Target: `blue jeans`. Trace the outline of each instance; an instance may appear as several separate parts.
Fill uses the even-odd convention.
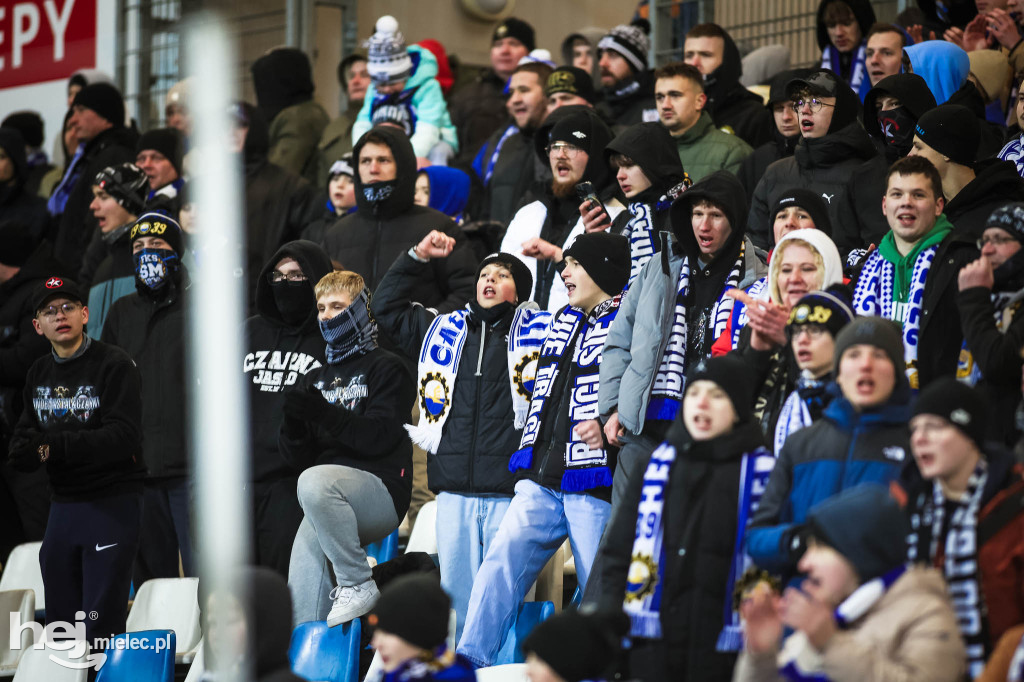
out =
[[[589,495],[578,493],[567,493],[543,487],[529,480],[522,480],[516,484],[514,496],[480,568],[471,593],[465,628],[456,650],[479,666],[490,666],[515,618],[519,606],[549,559],[568,537],[573,552],[579,585],[584,590],[610,510],[610,504]]]
[[[460,638],[464,626],[472,587],[479,569],[512,499],[506,495],[477,495],[447,492],[437,494],[436,534],[442,587],[450,597],[457,616],[455,642]]]

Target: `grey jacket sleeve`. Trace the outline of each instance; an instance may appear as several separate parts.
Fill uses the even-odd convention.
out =
[[[621,380],[631,360],[630,350],[632,343],[633,331],[637,308],[637,303],[640,298],[647,268],[645,267],[621,300],[619,310],[612,324],[603,349],[600,366],[599,389],[599,412],[604,422],[617,410]],[[658,258],[653,258],[648,262],[657,264]]]

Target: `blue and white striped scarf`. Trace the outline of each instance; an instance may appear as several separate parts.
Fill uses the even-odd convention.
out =
[[[689,294],[690,256],[684,258],[679,279],[673,321],[668,341],[656,374],[646,413],[646,419],[668,421],[674,419],[680,407],[685,387],[685,375],[689,359],[686,355],[690,329],[686,302]],[[698,347],[704,349],[704,357],[710,357],[712,344],[726,329],[735,304],[735,299],[724,295],[726,291],[738,287],[745,268],[745,244],[741,244],[739,254],[710,313],[701,326],[702,339],[698,340]]]
[[[866,53],[866,41],[863,41],[857,49],[851,68],[851,74],[848,83],[851,89],[859,94],[864,81],[868,76],[865,63]],[[823,49],[821,68],[830,70],[837,75],[841,73],[840,52],[830,44]]]
[[[653,223],[653,216],[654,210],[651,205],[641,202],[635,202],[628,205],[628,211],[633,216],[626,226],[625,235],[630,241],[631,270],[626,289],[634,282],[643,267],[654,255],[657,251],[657,241]]]
[[[619,301],[617,297],[599,304],[588,317],[581,309],[566,306],[558,312],[540,352],[533,392],[519,449],[510,457],[509,470],[530,469],[533,463],[533,448],[544,420],[553,417],[547,412],[550,406],[558,406],[558,399],[549,403],[558,375],[562,372],[568,372],[573,384],[564,386],[563,391],[569,391],[569,433],[565,434],[564,472],[560,488],[567,492],[580,492],[598,487],[611,485],[612,477],[606,448],[592,450],[574,431],[575,424],[599,418],[598,397],[600,360],[605,340],[618,310]]]
[[[895,266],[884,258],[878,250],[872,252],[865,264],[859,277],[854,295],[853,309],[856,316],[880,316],[899,323],[902,329],[907,377],[911,388],[916,391],[919,386],[917,363],[921,312],[926,279],[938,246],[932,246],[921,251],[916,260],[911,278],[907,303],[893,301],[893,294]]]
[[[436,317],[424,338],[418,362],[418,381],[420,417],[417,425],[405,425],[411,440],[429,453],[436,454],[450,409],[463,347],[468,334],[466,319],[471,310],[467,308]],[[540,346],[547,334],[552,314],[533,308],[521,307],[515,313],[508,339],[508,366],[516,429],[522,428],[533,383]],[[486,335],[486,323],[482,323],[481,335]]]

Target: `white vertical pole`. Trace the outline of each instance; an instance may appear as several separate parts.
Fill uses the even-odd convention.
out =
[[[194,18],[185,33],[187,71],[193,78],[190,102],[194,117],[195,197],[199,227],[194,235],[198,256],[189,298],[191,326],[189,350],[191,385],[190,401],[193,466],[196,475],[198,540],[201,582],[205,595],[239,589],[232,573],[249,558],[250,507],[244,486],[248,480],[248,404],[242,369],[243,349],[241,333],[245,307],[244,278],[235,276],[242,268],[243,225],[241,154],[232,153],[227,144],[232,130],[229,108],[236,98],[234,73],[238,54],[219,16],[205,13]],[[224,679],[250,680],[249,671],[241,670]],[[230,665],[235,661],[218,661],[218,665]]]

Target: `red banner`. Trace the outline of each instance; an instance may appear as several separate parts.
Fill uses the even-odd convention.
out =
[[[0,0],[0,89],[67,78],[77,69],[95,67],[96,37],[96,0]]]

